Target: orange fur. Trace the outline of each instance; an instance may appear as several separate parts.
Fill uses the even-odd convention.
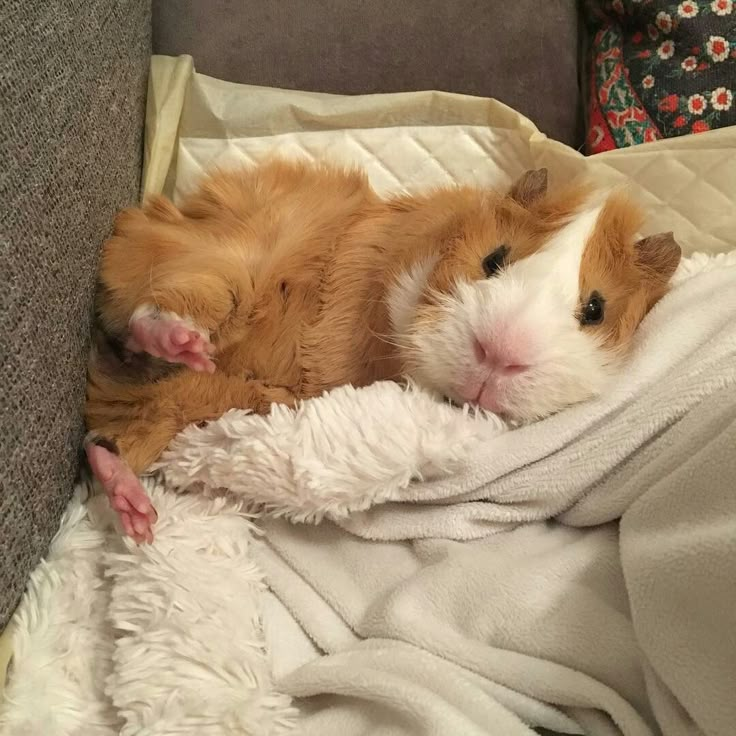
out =
[[[104,245],[97,312],[103,332],[123,340],[132,313],[146,303],[190,318],[209,331],[217,352],[217,373],[204,376],[178,367],[152,381],[125,371],[125,365],[96,352],[90,362],[86,416],[89,429],[116,441],[125,460],[139,473],[155,460],[175,434],[190,423],[214,419],[230,408],[245,408],[264,413],[272,402],[292,403],[348,382],[360,387],[380,379],[399,380],[411,358],[393,341],[385,297],[395,274],[430,256],[439,258],[424,294],[424,309],[431,306],[433,292],[451,292],[456,278],[482,279],[481,260],[495,243],[510,243],[512,259],[530,255],[577,212],[587,193],[577,186],[544,196],[527,185],[506,195],[464,187],[443,189],[420,196],[380,200],[361,173],[274,160],[257,168],[212,174],[179,208],[160,196],[118,215],[113,237]],[[585,270],[621,294],[622,334],[640,317],[641,307],[627,307],[644,287],[617,268],[612,242],[629,243],[632,232],[621,206],[613,204],[600,238],[599,256],[590,256]],[[643,300],[650,303],[655,290],[653,286]],[[589,286],[586,274],[580,288]]]
[[[606,318],[602,324],[590,329],[600,334],[605,346],[624,350],[644,316],[665,293],[668,287],[668,282],[679,262],[680,252],[671,233],[660,235],[659,247],[648,249],[645,244],[651,240],[646,238],[636,243],[635,236],[644,222],[643,212],[628,198],[618,193],[607,200],[592,236],[583,254],[580,278],[580,290],[583,300],[595,290],[605,295]]]

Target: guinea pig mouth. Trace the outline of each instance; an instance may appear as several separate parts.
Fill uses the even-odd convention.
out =
[[[497,384],[492,378],[487,378],[482,381],[470,382],[457,389],[455,393],[459,400],[454,403],[469,404],[493,413],[504,418],[507,413],[507,409],[500,395],[501,393]]]

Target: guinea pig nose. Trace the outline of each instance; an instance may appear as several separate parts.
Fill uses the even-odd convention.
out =
[[[530,366],[512,358],[494,349],[492,345],[483,343],[479,340],[475,339],[473,345],[474,354],[478,363],[486,365],[499,375],[516,375],[524,372],[528,370]]]
[[[530,366],[522,364],[515,364],[511,363],[511,364],[502,365],[497,368],[502,373],[506,375],[513,375],[520,374],[528,370]]]

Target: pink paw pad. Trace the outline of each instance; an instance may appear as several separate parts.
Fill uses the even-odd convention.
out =
[[[214,348],[205,331],[196,327],[190,319],[180,317],[173,313],[158,313],[152,308],[146,307],[136,311],[129,324],[130,336],[125,347],[134,352],[144,352],[169,362],[183,364],[198,372],[214,372],[215,364],[211,358]]]
[[[117,514],[126,535],[130,536],[138,543],[151,543],[153,539],[153,525],[157,518],[156,512],[141,482],[120,456],[100,444],[89,442],[85,449],[92,471],[105,490],[111,505]]]

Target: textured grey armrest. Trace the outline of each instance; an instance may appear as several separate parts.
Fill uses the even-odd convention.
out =
[[[3,143],[0,155],[0,270],[3,282],[0,295],[0,629],[5,625],[25,586],[29,573],[47,549],[72,490],[83,427],[82,416],[90,313],[100,245],[109,232],[115,211],[138,198],[140,175],[145,98],[150,52],[150,4],[143,0],[70,0],[57,4],[46,0],[5,0],[0,11],[0,121]]]

